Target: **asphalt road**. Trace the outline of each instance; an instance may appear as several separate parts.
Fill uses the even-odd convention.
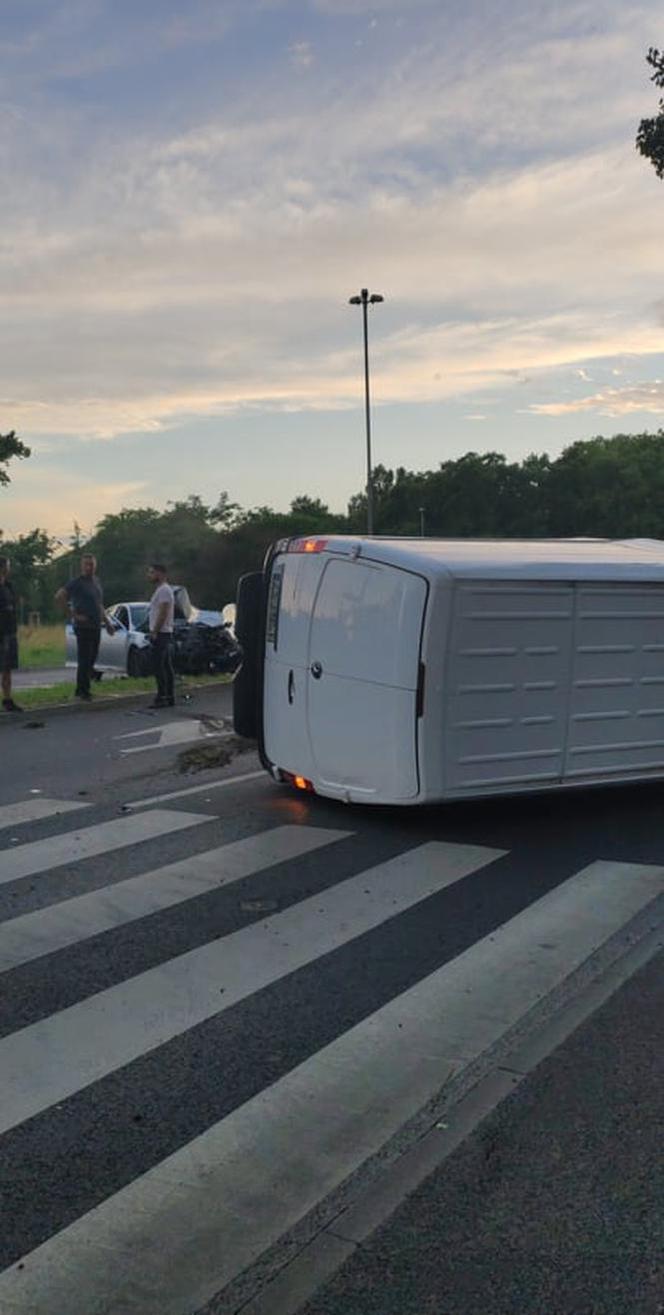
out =
[[[549,1315],[662,1315],[664,1300],[664,953],[659,954],[627,983],[474,1132],[440,1169],[415,1191],[384,1227],[357,1249],[340,1273],[307,1304],[301,1315]]]
[[[231,729],[232,689],[230,683],[201,688],[174,709],[154,710],[150,706],[153,696],[141,694],[116,703],[103,702],[103,686],[93,692],[93,703],[55,710],[39,709],[20,715],[0,714],[0,752],[11,765],[11,777],[6,769],[1,779],[3,803],[33,790],[77,796],[80,791],[99,802],[119,798],[124,783],[148,782],[157,793],[159,781],[174,777],[179,784],[178,755],[187,748],[215,738]]]
[[[91,707],[0,722],[0,1187],[5,1222],[0,1240],[0,1309],[8,1315],[187,1315],[199,1310],[285,1315],[312,1302],[311,1313],[438,1315],[657,1311],[657,1189],[646,1186],[660,1131],[661,960],[641,970],[549,1057],[543,1057],[479,1128],[470,1124],[457,1149],[372,1240],[347,1243],[344,1222],[369,1193],[389,1200],[396,1172],[486,1083],[513,1084],[512,1048],[539,1037],[652,935],[661,939],[664,861],[660,787],[420,810],[354,809],[276,787],[247,750],[216,769],[185,776],[178,762],[183,751],[227,746],[230,689],[219,686],[172,710]],[[625,1252],[618,1288],[613,1262],[592,1264],[592,1294],[569,1281],[564,1240],[585,1237],[593,1257]],[[346,1268],[313,1298],[299,1269],[312,1247]],[[568,1220],[548,1267],[537,1253],[537,1231],[550,1238],[555,1220]],[[617,1174],[591,1174],[611,1153]]]

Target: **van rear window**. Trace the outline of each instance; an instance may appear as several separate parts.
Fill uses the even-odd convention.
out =
[[[271,643],[276,651],[278,640],[278,625],[284,569],[283,564],[274,568],[271,575],[267,609],[266,628],[266,642]]]

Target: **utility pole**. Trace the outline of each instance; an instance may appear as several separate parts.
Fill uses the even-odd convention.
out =
[[[368,306],[383,302],[384,298],[379,294],[369,294],[368,289],[362,288],[359,296],[354,296],[349,299],[349,305],[362,305],[363,313],[364,368],[365,382],[365,410],[366,444],[367,478],[366,484],[367,496],[367,535],[372,537],[374,528],[374,498],[372,464],[371,441],[370,400],[369,375],[368,340]]]

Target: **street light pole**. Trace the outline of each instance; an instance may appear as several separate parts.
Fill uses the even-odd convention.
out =
[[[367,492],[367,535],[372,537],[374,526],[374,498],[372,465],[369,376],[368,341],[368,306],[383,302],[384,298],[379,294],[369,295],[368,289],[362,288],[359,296],[354,296],[349,299],[349,305],[362,305],[363,313],[364,368],[365,380],[365,414],[366,436],[367,476],[366,488]]]

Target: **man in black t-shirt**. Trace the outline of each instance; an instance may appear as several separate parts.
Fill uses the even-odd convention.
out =
[[[15,591],[9,579],[10,563],[8,557],[0,556],[0,672],[2,691],[2,706],[6,712],[19,712],[23,710],[13,701],[11,690],[12,680],[12,671],[18,668],[17,621]]]
[[[109,634],[113,634],[113,627],[104,610],[102,587],[96,575],[96,558],[90,554],[85,554],[81,559],[81,575],[58,590],[55,596],[57,602],[69,608],[77,641],[77,654],[78,658],[76,696],[88,702],[91,698],[90,683],[99,648],[101,625],[105,626]]]

